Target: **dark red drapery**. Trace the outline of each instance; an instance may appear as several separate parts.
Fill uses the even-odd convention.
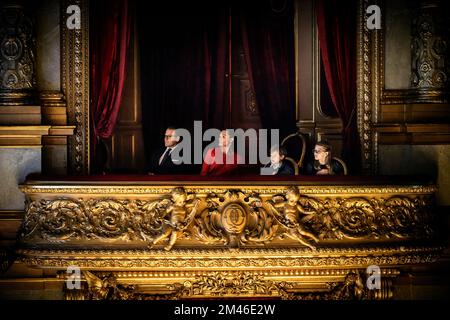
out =
[[[226,76],[228,59],[227,54],[227,29],[228,11],[226,7],[214,2],[201,1],[197,2],[187,2],[175,7],[171,4],[163,5],[160,11],[148,13],[144,8],[140,10],[138,21],[141,61],[141,94],[143,127],[146,153],[148,158],[154,150],[162,144],[162,136],[166,127],[171,126],[188,129],[192,134],[194,120],[202,120],[203,129],[214,127],[219,128],[226,127],[228,118],[227,105],[227,80]]]
[[[94,134],[95,138],[107,139],[113,134],[120,106],[125,79],[127,52],[131,32],[132,24],[130,5],[127,0],[110,0],[106,1],[91,1],[90,6],[91,19],[90,26],[90,76],[91,114]]]
[[[317,22],[321,56],[329,90],[333,104],[343,124],[343,157],[349,165],[349,169],[354,172],[358,172],[360,165],[360,147],[357,126],[356,81],[356,15],[357,5],[356,0],[347,1],[344,6],[341,2],[329,0],[319,0],[317,4]]]
[[[147,156],[162,143],[161,137],[167,125],[191,129],[194,120],[202,120],[204,129],[212,127],[219,128],[230,127],[230,118],[228,101],[229,79],[229,25],[230,14],[236,17],[240,16],[245,23],[245,31],[233,24],[233,33],[239,33],[245,37],[244,48],[250,67],[249,74],[255,90],[263,128],[279,128],[281,137],[296,131],[295,116],[294,10],[292,0],[280,1],[286,4],[280,12],[279,7],[272,8],[272,4],[281,2],[265,0],[264,1],[237,3],[230,1],[220,1],[212,3],[208,1],[188,2],[181,6],[164,5],[160,11],[151,13],[138,9],[139,22],[141,65],[141,94],[144,137]]]
[[[251,81],[254,89],[263,127],[280,129],[280,139],[296,131],[295,104],[295,83],[294,14],[293,1],[265,1],[258,1],[258,6],[245,6],[241,11],[242,35],[244,48]]]

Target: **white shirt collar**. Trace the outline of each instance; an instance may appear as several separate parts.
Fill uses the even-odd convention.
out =
[[[280,168],[281,166],[281,162],[276,164],[271,164],[271,167],[276,170]]]

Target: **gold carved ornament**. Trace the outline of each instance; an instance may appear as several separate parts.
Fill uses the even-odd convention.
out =
[[[377,294],[368,290],[361,271],[357,270],[349,270],[345,275],[343,281],[326,283],[327,290],[318,292],[295,292],[295,282],[277,281],[267,280],[264,276],[248,272],[210,272],[197,277],[195,279],[172,283],[166,285],[166,290],[170,292],[165,294],[140,292],[139,285],[128,285],[120,283],[114,273],[103,275],[89,271],[83,271],[85,282],[83,290],[65,290],[66,299],[116,300],[172,300],[212,297],[220,298],[233,297],[271,297],[286,300],[353,300],[384,299],[392,297],[391,282],[387,281],[383,282],[384,289]]]
[[[99,249],[96,244],[96,249],[80,250],[75,257],[73,250],[52,250],[22,249],[18,250],[19,261],[30,266],[39,266],[65,269],[69,265],[76,265],[82,268],[109,269],[148,269],[159,268],[174,270],[178,270],[186,268],[200,269],[221,268],[231,269],[238,268],[251,269],[257,266],[277,270],[273,268],[282,268],[282,270],[292,270],[293,275],[300,275],[302,271],[297,268],[305,267],[333,268],[350,266],[387,265],[403,265],[431,263],[437,260],[445,248],[441,246],[431,247],[408,247],[399,245],[390,247],[382,246],[370,246],[359,248],[335,248],[317,247],[317,256],[310,256],[308,249],[295,247],[290,249],[268,248],[248,249],[238,248],[239,257],[227,259],[233,252],[230,248],[212,249],[173,249],[169,252],[161,250],[111,250]]]
[[[207,243],[212,243],[221,242],[226,245],[234,246],[249,243],[269,243],[274,237],[278,227],[274,222],[273,218],[262,206],[262,200],[258,195],[254,194],[247,195],[239,190],[229,190],[220,195],[212,194],[206,197],[206,207],[196,219],[193,229],[193,233],[197,240]]]
[[[192,243],[210,244],[215,243],[229,246],[266,245],[277,239],[289,238],[314,250],[319,240],[408,238],[427,239],[434,235],[431,205],[431,197],[419,195],[412,198],[404,196],[392,196],[388,198],[354,197],[337,197],[317,198],[300,195],[297,187],[288,187],[283,194],[274,195],[269,199],[263,199],[257,193],[247,194],[237,189],[227,190],[221,194],[211,194],[199,197],[194,193],[187,193],[183,187],[172,188],[171,193],[155,200],[145,200],[95,199],[79,200],[68,198],[35,200],[27,203],[26,214],[21,228],[20,237],[22,241],[43,240],[54,242],[95,239],[107,242],[116,241],[145,241],[152,247],[165,242],[165,249],[170,250],[177,241],[182,239]]]

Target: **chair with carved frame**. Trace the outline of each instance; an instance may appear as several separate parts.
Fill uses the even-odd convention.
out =
[[[297,166],[297,170],[302,169],[303,163],[305,157],[307,146],[307,141],[304,135],[300,132],[296,132],[287,136],[282,140],[281,145],[287,150],[287,154],[286,159],[291,158],[288,161],[292,160]]]
[[[289,157],[285,157],[284,160],[286,160],[291,166],[294,170],[294,175],[299,175],[299,168],[297,162],[293,159]]]
[[[348,170],[347,166],[343,160],[337,157],[332,157],[332,159],[337,161],[338,162],[339,162],[343,169],[344,173],[342,174],[347,175],[348,175]]]

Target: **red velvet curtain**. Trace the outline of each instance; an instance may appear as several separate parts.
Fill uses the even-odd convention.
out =
[[[141,60],[141,94],[143,127],[146,152],[148,159],[154,149],[162,145],[164,131],[167,126],[172,126],[189,129],[192,133],[194,120],[202,120],[204,130],[210,127],[220,128],[226,127],[228,118],[227,105],[227,80],[226,75],[228,63],[227,48],[227,32],[228,10],[224,3],[218,2],[202,1],[188,2],[175,5],[171,3],[161,5],[158,11],[147,12],[143,2],[142,9],[138,10],[139,20],[139,36]]]
[[[90,28],[90,54],[91,114],[94,134],[96,141],[100,138],[105,139],[109,138],[113,133],[115,127],[121,101],[126,72],[126,67],[127,51],[129,43],[132,25],[131,13],[130,6],[127,0],[117,0],[99,1],[90,1],[90,11],[91,15]]]
[[[226,1],[200,1],[186,2],[175,6],[171,3],[162,5],[158,11],[147,11],[143,8],[138,10],[139,22],[141,65],[141,94],[144,136],[147,156],[157,147],[161,145],[164,129],[169,125],[191,129],[194,120],[202,120],[204,129],[209,127],[222,128],[229,127],[228,91],[229,43],[228,33],[230,8],[232,15],[240,15],[245,24],[244,30],[234,26],[232,32],[244,35],[244,48],[250,68],[249,73],[256,93],[256,97],[264,128],[279,128],[282,137],[296,131],[295,113],[294,13],[292,0],[272,1],[267,0],[242,2]]]
[[[346,1],[345,5],[341,2],[330,0],[318,0],[317,7],[317,21],[321,55],[327,83],[333,104],[343,124],[343,158],[349,165],[349,169],[354,172],[358,172],[360,165],[360,147],[357,126],[356,81],[356,22],[357,0]]]
[[[295,100],[294,19],[294,8],[293,1],[288,0],[282,1],[258,1],[258,5],[245,6],[241,9],[242,37],[250,77],[254,90],[263,128],[280,128],[280,139],[296,131]]]

